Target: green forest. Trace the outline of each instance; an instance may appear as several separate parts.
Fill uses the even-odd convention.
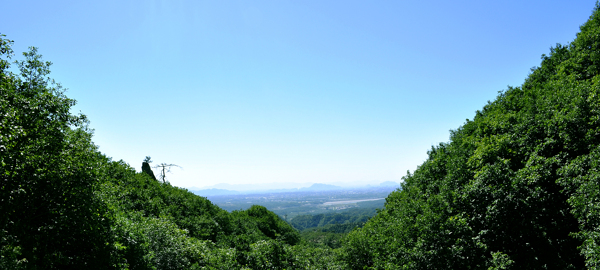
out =
[[[49,77],[51,63],[44,60],[34,46],[16,60],[9,37],[0,37],[0,269],[600,269],[600,9],[598,4],[571,44],[553,46],[547,55],[542,55],[540,66],[532,69],[521,86],[509,87],[475,113],[473,118],[451,132],[449,141],[432,147],[425,162],[404,177],[400,188],[389,195],[382,210],[350,216],[297,216],[293,221],[300,231],[263,206],[229,212],[186,190],[171,185],[101,153],[92,141],[92,131],[85,115],[70,113],[76,101],[67,97],[64,88]]]

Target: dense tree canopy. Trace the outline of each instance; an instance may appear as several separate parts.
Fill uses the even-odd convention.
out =
[[[597,160],[600,149],[600,41],[600,15],[597,7],[572,44],[554,46],[548,56],[543,55],[541,66],[533,70],[522,86],[507,89],[458,129],[451,133],[450,141],[431,148],[428,159],[413,173],[405,177],[401,190],[390,195],[387,199],[385,209],[363,227],[350,235],[346,249],[348,262],[356,269],[370,268],[445,269],[577,269],[598,267],[598,234],[599,230]]]
[[[97,153],[83,115],[73,115],[68,111],[76,102],[64,96],[61,86],[48,78],[50,63],[42,61],[35,48],[24,54],[25,60],[15,62],[21,74],[10,73],[11,41],[0,37],[1,54],[0,75],[0,183],[0,238],[3,256],[14,257],[31,266],[35,265],[40,269],[60,268],[66,265],[105,267],[109,264],[109,242],[106,232],[110,229],[105,207],[93,194],[95,188],[99,183],[96,161]]]

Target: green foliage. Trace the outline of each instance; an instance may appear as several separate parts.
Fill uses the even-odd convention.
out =
[[[86,118],[82,115],[73,115],[68,111],[76,102],[64,96],[61,86],[48,78],[50,62],[44,62],[34,46],[24,54],[25,60],[15,62],[20,72],[19,76],[10,72],[11,42],[0,36],[0,103],[0,244],[2,248],[2,264],[12,261],[29,269],[61,269],[66,267],[107,268],[110,264],[110,221],[106,216],[106,208],[93,194],[100,181],[96,168],[98,157],[95,146],[91,142],[91,134],[86,127]]]
[[[296,244],[299,240],[299,236],[297,232],[294,228],[284,221],[278,216],[272,212],[267,210],[266,208],[262,206],[255,205],[250,208],[244,211],[239,212],[252,218],[255,223],[257,228],[266,236],[272,239],[278,239],[288,244],[292,245]]]
[[[188,269],[192,264],[202,262],[201,257],[197,255],[208,250],[206,244],[188,236],[187,232],[178,228],[176,225],[168,220],[160,218],[149,218],[140,216],[126,217],[122,216],[118,217],[114,228],[115,232],[118,236],[119,242],[125,261],[130,269]]]
[[[600,262],[598,243],[600,189],[597,174],[597,163],[600,144],[600,108],[599,91],[600,12],[597,6],[594,13],[573,42],[567,46],[557,45],[548,56],[543,56],[541,66],[533,70],[522,86],[508,89],[477,112],[475,118],[451,133],[450,142],[433,147],[428,158],[413,174],[409,174],[403,179],[402,190],[393,193],[387,198],[385,208],[362,228],[352,232],[347,238],[343,256],[352,269],[382,269],[395,268],[418,269],[566,269],[597,268]]]
[[[291,224],[303,230],[302,240],[297,230],[265,207],[254,205],[247,210],[228,213],[204,198],[157,180],[149,172],[150,156],[145,159],[146,172],[139,173],[122,161],[113,161],[98,152],[84,116],[69,113],[75,101],[66,97],[61,87],[48,77],[51,62],[43,62],[35,47],[23,55],[25,60],[15,62],[20,74],[11,73],[12,41],[0,37],[0,269],[397,269],[600,269],[600,15],[599,4],[572,44],[555,46],[520,87],[510,87],[476,113],[475,117],[451,133],[450,141],[434,147],[428,152],[428,159],[414,172],[404,177],[401,189],[391,193],[386,199],[385,208],[375,213],[351,212],[294,217]]]
[[[341,213],[333,213],[313,215],[306,215],[296,216],[291,223],[298,229],[302,229],[301,235],[302,241],[311,246],[316,247],[336,249],[342,247],[342,240],[348,233],[357,228],[361,228],[369,218],[376,213],[376,208],[366,209],[362,209],[358,208],[345,211]]]
[[[0,257],[0,269],[62,269],[67,268],[122,269],[240,269],[246,264],[284,266],[291,255],[287,250],[299,241],[299,233],[273,213],[259,206],[231,214],[215,206],[205,198],[196,196],[186,190],[162,183],[146,173],[138,173],[122,161],[115,162],[99,153],[92,142],[85,115],[71,115],[69,111],[76,101],[67,98],[60,86],[48,78],[50,63],[42,61],[35,48],[25,54],[25,60],[16,62],[21,74],[10,73],[11,41],[0,38],[0,132]]]
[[[365,222],[376,213],[376,208],[359,208],[349,210],[339,213],[332,213],[312,215],[300,215],[293,218],[290,223],[295,228],[301,231],[310,228],[323,227],[327,225],[355,223],[359,224]]]
[[[137,173],[124,162],[108,162],[104,168],[108,180],[103,184],[100,195],[117,216],[114,229],[120,250],[121,264],[131,269],[186,269],[190,267],[205,267],[218,269],[236,267],[252,263],[251,259],[259,255],[251,248],[256,243],[262,241],[274,241],[280,245],[296,244],[299,240],[299,233],[273,213],[260,206],[254,206],[245,211],[236,211],[230,214],[212,204],[207,200],[182,189],[155,180],[145,173]]]
[[[309,245],[317,247],[330,248],[335,249],[341,247],[342,239],[348,233],[325,232],[321,230],[310,230],[301,232],[301,238],[309,244]]]
[[[251,249],[248,258],[248,263],[244,265],[242,269],[337,269],[346,269],[344,262],[340,261],[338,251],[329,249],[317,248],[301,245],[290,246],[274,240],[261,240],[251,245]]]
[[[22,255],[20,246],[14,247],[10,245],[4,244],[0,252],[0,269],[10,269],[17,270],[26,269],[27,260],[25,258],[19,259]]]
[[[261,240],[251,245],[251,249],[249,253],[249,261],[248,266],[252,269],[284,269],[289,267],[290,265],[288,258],[290,255],[284,247],[284,246],[281,242],[270,240]]]
[[[500,252],[494,252],[496,253],[492,253],[492,266],[489,267],[488,270],[499,270],[508,269],[514,262],[514,261],[510,259],[507,255]]]

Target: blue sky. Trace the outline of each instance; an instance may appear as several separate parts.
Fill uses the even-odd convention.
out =
[[[570,42],[591,14],[595,1],[213,1],[21,1],[3,0],[0,32],[15,41],[13,48],[19,54],[31,46],[38,47],[45,60],[54,62],[51,76],[69,89],[66,95],[79,101],[73,111],[87,114],[95,131],[94,140],[102,152],[116,160],[122,159],[138,170],[145,156],[151,156],[155,164],[164,162],[180,165],[167,176],[172,184],[184,187],[202,187],[222,183],[234,184],[273,183],[377,183],[385,181],[401,181],[407,170],[413,171],[425,160],[428,148],[449,140],[449,130],[456,129],[508,85],[519,86],[552,45]]]

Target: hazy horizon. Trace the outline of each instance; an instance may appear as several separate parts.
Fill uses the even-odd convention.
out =
[[[509,85],[520,86],[532,67],[540,65],[540,57],[558,42],[565,44],[571,41],[589,16],[596,1],[473,1],[447,1],[225,1],[114,1],[92,2],[51,1],[8,1],[3,4],[4,14],[0,17],[1,33],[15,42],[13,48],[16,54],[26,51],[28,46],[36,46],[47,61],[53,62],[50,76],[68,88],[66,95],[78,101],[73,111],[86,114],[95,130],[93,140],[102,152],[116,160],[123,160],[139,171],[145,156],[151,156],[155,164],[165,163],[178,164],[166,178],[177,187],[201,187],[224,183],[235,185],[282,185],[286,183],[399,182],[408,170],[413,171],[427,158],[427,152],[432,146],[449,140],[449,130],[456,129]]]
[[[238,184],[218,183],[213,185],[197,186],[189,186],[184,188],[191,190],[218,189],[223,189],[237,191],[267,190],[286,189],[296,189],[309,187],[315,184],[324,184],[337,186],[345,188],[373,186],[374,187],[378,186],[386,182],[394,182],[392,181],[374,181],[370,182],[331,182],[327,183],[317,182],[302,182],[298,183],[294,182],[278,182],[266,183],[244,184]],[[399,186],[401,182],[397,182]]]

